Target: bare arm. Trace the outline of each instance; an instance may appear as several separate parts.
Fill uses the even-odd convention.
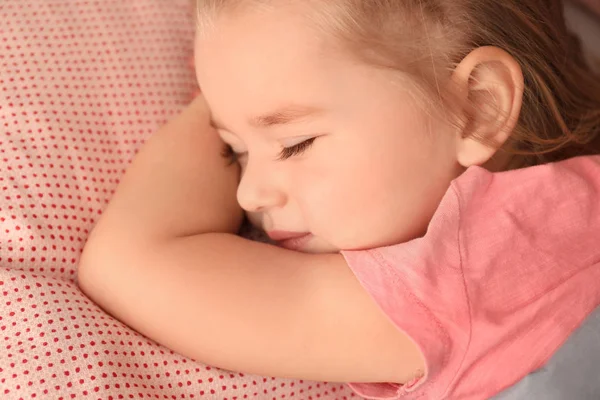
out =
[[[137,156],[87,243],[79,266],[79,282],[85,293],[108,312],[143,334],[172,349],[197,360],[226,369],[271,376],[343,382],[407,382],[424,369],[419,351],[409,338],[394,327],[360,285],[340,255],[308,255],[246,240],[235,235],[243,215],[234,198],[239,174],[236,166],[228,166],[220,154],[223,144],[208,123],[208,113],[200,97],[187,110],[152,137]]]

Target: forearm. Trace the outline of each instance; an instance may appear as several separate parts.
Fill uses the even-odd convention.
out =
[[[240,226],[243,214],[236,201],[235,193],[239,177],[238,165],[230,165],[222,156],[223,143],[209,123],[209,113],[200,95],[192,104],[150,138],[140,151],[127,171],[111,201],[90,237],[89,242],[100,238],[118,238],[128,241],[137,240],[141,241],[164,240],[206,232],[223,232],[236,233]]]
[[[408,336],[399,331],[362,287],[341,254],[306,254],[248,240],[229,234],[237,232],[243,215],[235,199],[239,170],[221,157],[222,141],[208,123],[208,112],[200,99],[178,117],[159,131],[145,144],[127,172],[114,196],[86,244],[78,269],[78,282],[83,292],[109,314],[151,339],[195,360],[240,372],[293,378],[361,382],[408,382],[425,369],[419,350]]]

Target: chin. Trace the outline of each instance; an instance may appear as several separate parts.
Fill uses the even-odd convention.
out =
[[[300,251],[304,253],[315,254],[335,254],[339,253],[341,249],[335,247],[324,241],[319,238],[315,237],[306,247],[300,250]]]

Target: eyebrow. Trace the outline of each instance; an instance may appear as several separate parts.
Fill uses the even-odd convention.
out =
[[[323,113],[323,109],[317,107],[305,106],[291,105],[280,108],[273,112],[250,118],[248,121],[250,125],[259,128],[268,128],[273,126],[284,125],[299,121]],[[211,122],[214,127],[227,130],[224,125],[213,117]]]

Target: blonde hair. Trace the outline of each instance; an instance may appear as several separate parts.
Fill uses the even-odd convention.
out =
[[[382,67],[395,69],[409,75],[437,106],[447,106],[453,94],[442,92],[440,81],[448,77],[455,66],[474,49],[484,46],[496,46],[508,52],[521,66],[525,80],[523,106],[518,123],[502,150],[513,155],[509,169],[557,161],[575,156],[600,153],[600,79],[587,65],[578,39],[568,32],[563,13],[563,6],[560,0],[317,0],[285,0],[290,3],[312,6],[311,20],[340,46],[365,61]],[[243,6],[272,5],[283,0],[197,0],[198,18],[200,26],[211,22],[220,12],[241,10]],[[471,110],[482,105],[470,104]]]

